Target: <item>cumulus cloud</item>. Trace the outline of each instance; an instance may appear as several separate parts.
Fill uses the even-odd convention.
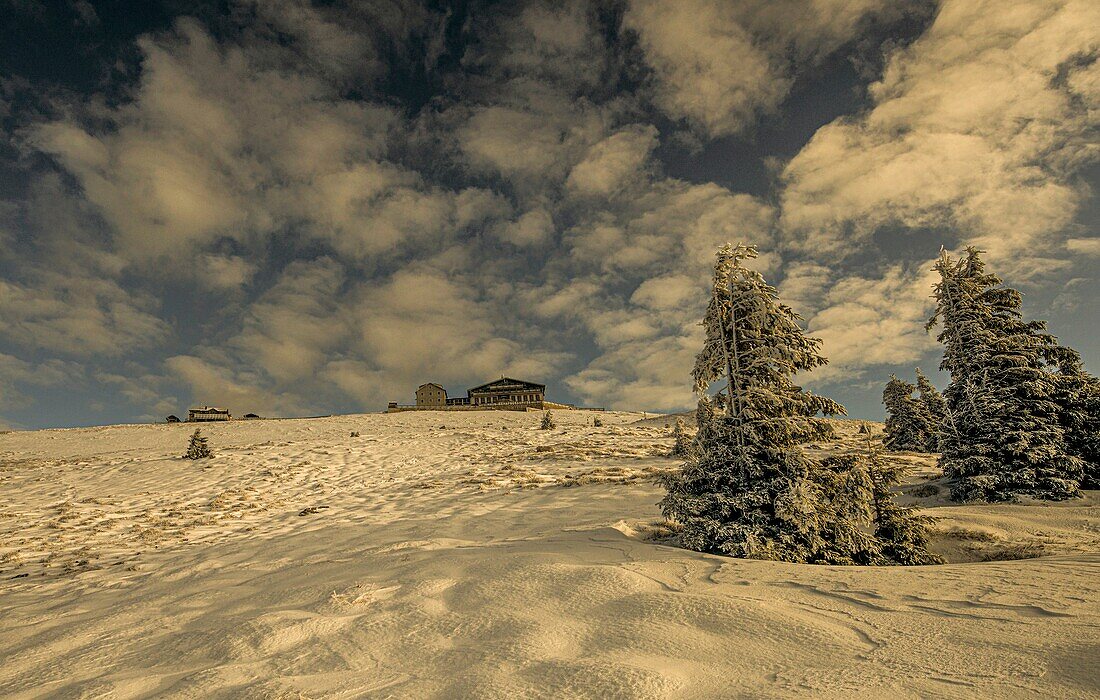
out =
[[[33,397],[24,392],[39,387],[54,387],[82,382],[85,378],[83,368],[77,363],[56,359],[51,359],[36,363],[16,356],[0,352],[0,404],[8,411],[33,401]]]
[[[167,338],[171,329],[156,315],[157,305],[153,299],[127,291],[114,281],[100,278],[78,277],[39,270],[34,284],[21,284],[0,279],[0,324],[4,327],[7,340],[28,348],[42,349],[68,356],[97,355],[111,357],[123,356],[135,350],[155,346]]]
[[[657,106],[674,119],[682,119],[706,137],[720,137],[740,132],[751,126],[761,114],[773,112],[786,96],[798,71],[806,68],[858,34],[860,28],[868,17],[898,15],[901,11],[883,0],[817,0],[808,3],[791,0],[682,0],[673,4],[659,0],[631,0],[624,19],[625,26],[635,32],[646,59],[653,72],[652,98]]]
[[[846,276],[832,282],[825,293],[819,310],[807,319],[808,334],[822,339],[822,351],[829,359],[829,365],[808,375],[805,380],[810,383],[824,383],[842,378],[849,379],[856,378],[871,367],[887,365],[893,366],[915,364],[936,346],[934,335],[924,331],[924,323],[932,312],[931,286],[935,279],[930,260],[926,266],[908,269],[893,265],[879,277]]]
[[[848,252],[883,225],[945,228],[1008,263],[1021,251],[1039,244],[1038,255],[1050,257],[1085,195],[1074,183],[1071,175],[1099,154],[1092,136],[1098,100],[1095,30],[1100,14],[1094,2],[1019,2],[1008,12],[1000,3],[945,1],[930,29],[914,43],[891,58],[881,81],[871,86],[874,108],[856,119],[841,119],[821,129],[783,171],[782,220],[791,245],[806,251]],[[1027,265],[1013,265],[1013,275],[1028,274]]]
[[[650,125],[632,125],[613,134],[592,146],[581,161],[574,165],[566,181],[568,187],[583,196],[609,196],[621,191],[629,185],[630,181],[644,176],[650,154],[657,144],[657,129]]]

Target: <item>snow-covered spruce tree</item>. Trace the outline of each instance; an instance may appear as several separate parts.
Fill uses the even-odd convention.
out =
[[[900,379],[892,374],[884,389],[882,401],[886,408],[885,433],[883,443],[888,451],[924,451],[930,440],[931,425],[924,414],[921,404],[913,399],[914,385]]]
[[[188,449],[185,455],[186,458],[194,460],[207,458],[211,458],[213,454],[207,443],[207,438],[201,434],[201,430],[197,427],[190,438]]]
[[[798,444],[819,431],[817,414],[840,415],[845,410],[833,400],[811,394],[793,383],[792,375],[827,363],[818,351],[821,341],[804,336],[793,310],[779,302],[774,288],[766,284],[760,274],[741,265],[743,260],[757,256],[755,248],[739,246],[719,249],[714,271],[713,294],[703,322],[706,338],[694,368],[695,390],[700,396],[694,452],[679,471],[663,478],[667,492],[660,504],[665,516],[681,525],[681,544],[692,549],[741,557],[817,563],[858,564],[898,563],[873,530],[873,494],[868,478],[850,465],[825,466],[808,458]],[[716,381],[727,385],[713,398],[706,393]]]
[[[1084,462],[1070,453],[1055,397],[1058,388],[1056,378],[1046,365],[1056,339],[1043,332],[1044,323],[1023,321],[1020,314],[1021,294],[987,271],[978,250],[968,247],[964,256],[955,262],[943,250],[934,268],[941,275],[933,291],[938,306],[927,327],[943,323],[938,338],[946,350],[940,367],[950,374],[950,382],[944,392],[949,418],[941,435],[941,466],[953,482],[953,500],[1005,501],[1020,495],[1056,500],[1078,496]]]
[[[916,368],[918,399],[925,419],[930,427],[927,442],[923,451],[928,452],[935,452],[939,450],[940,440],[940,435],[947,427],[948,418],[947,405],[943,397],[923,373],[920,368]]]
[[[1055,369],[1056,390],[1053,398],[1059,408],[1059,421],[1064,430],[1068,451],[1084,461],[1081,488],[1100,489],[1100,380],[1085,371],[1079,355],[1075,350],[1061,345],[1050,349],[1050,360]]]
[[[692,438],[688,433],[683,418],[677,417],[673,430],[674,443],[669,456],[676,457],[688,457],[691,452],[691,446]]]
[[[542,421],[539,429],[546,430],[553,430],[556,426],[554,419],[550,410],[546,410],[543,415]]]
[[[897,505],[890,488],[899,484],[907,469],[906,465],[884,459],[881,449],[873,446],[869,430],[866,439],[866,449],[863,462],[871,488],[874,512],[875,535],[883,543],[884,553],[890,560],[903,565],[918,565],[944,563],[942,558],[928,551],[931,518],[917,514],[916,509]]]

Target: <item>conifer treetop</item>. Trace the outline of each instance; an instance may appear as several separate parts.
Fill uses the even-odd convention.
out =
[[[842,415],[845,409],[832,400],[814,395],[793,384],[791,376],[827,364],[827,359],[819,352],[822,341],[805,335],[798,323],[802,319],[792,308],[779,302],[776,289],[766,283],[760,273],[743,265],[744,261],[756,258],[759,252],[752,246],[726,244],[717,252],[713,280],[712,295],[703,323],[707,337],[694,365],[695,392],[705,396],[711,384],[725,377],[729,379],[722,392],[727,414],[744,421],[758,421],[780,416]]]

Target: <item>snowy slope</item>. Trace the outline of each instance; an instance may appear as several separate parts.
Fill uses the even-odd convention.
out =
[[[199,463],[181,459],[192,425],[151,425],[9,433],[0,442],[0,697],[714,697],[747,696],[920,697],[1097,696],[1100,624],[1100,497],[1057,505],[947,506],[930,455],[901,455],[918,468],[905,492],[939,519],[937,548],[957,564],[919,568],[816,567],[730,559],[680,550],[663,539],[653,475],[676,464],[663,456],[672,442],[662,420],[626,413],[599,414],[606,426],[591,428],[592,413],[560,411],[557,431],[538,431],[538,413],[428,412],[204,425],[216,457]],[[813,448],[820,453],[859,448],[858,423],[838,421],[843,439]],[[1015,553],[1045,555],[1017,561],[976,562]]]

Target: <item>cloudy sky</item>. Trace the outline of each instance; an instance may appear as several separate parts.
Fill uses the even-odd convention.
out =
[[[410,401],[416,384],[432,379],[456,392],[504,374],[546,382],[552,399],[617,408],[668,410],[691,405],[690,376],[714,249],[728,240],[760,247],[759,267],[823,342],[831,365],[804,378],[805,384],[846,404],[854,416],[880,417],[881,386],[890,371],[934,370],[941,352],[922,326],[930,311],[930,263],[941,246],[979,245],[1005,279],[1026,292],[1025,307],[1100,370],[1100,216],[1094,189],[1100,176],[1100,5],[1093,0],[940,0],[583,0],[564,2],[226,0],[121,2],[0,0],[0,424],[18,428],[154,420],[202,402],[273,416],[380,410],[388,400]]]

